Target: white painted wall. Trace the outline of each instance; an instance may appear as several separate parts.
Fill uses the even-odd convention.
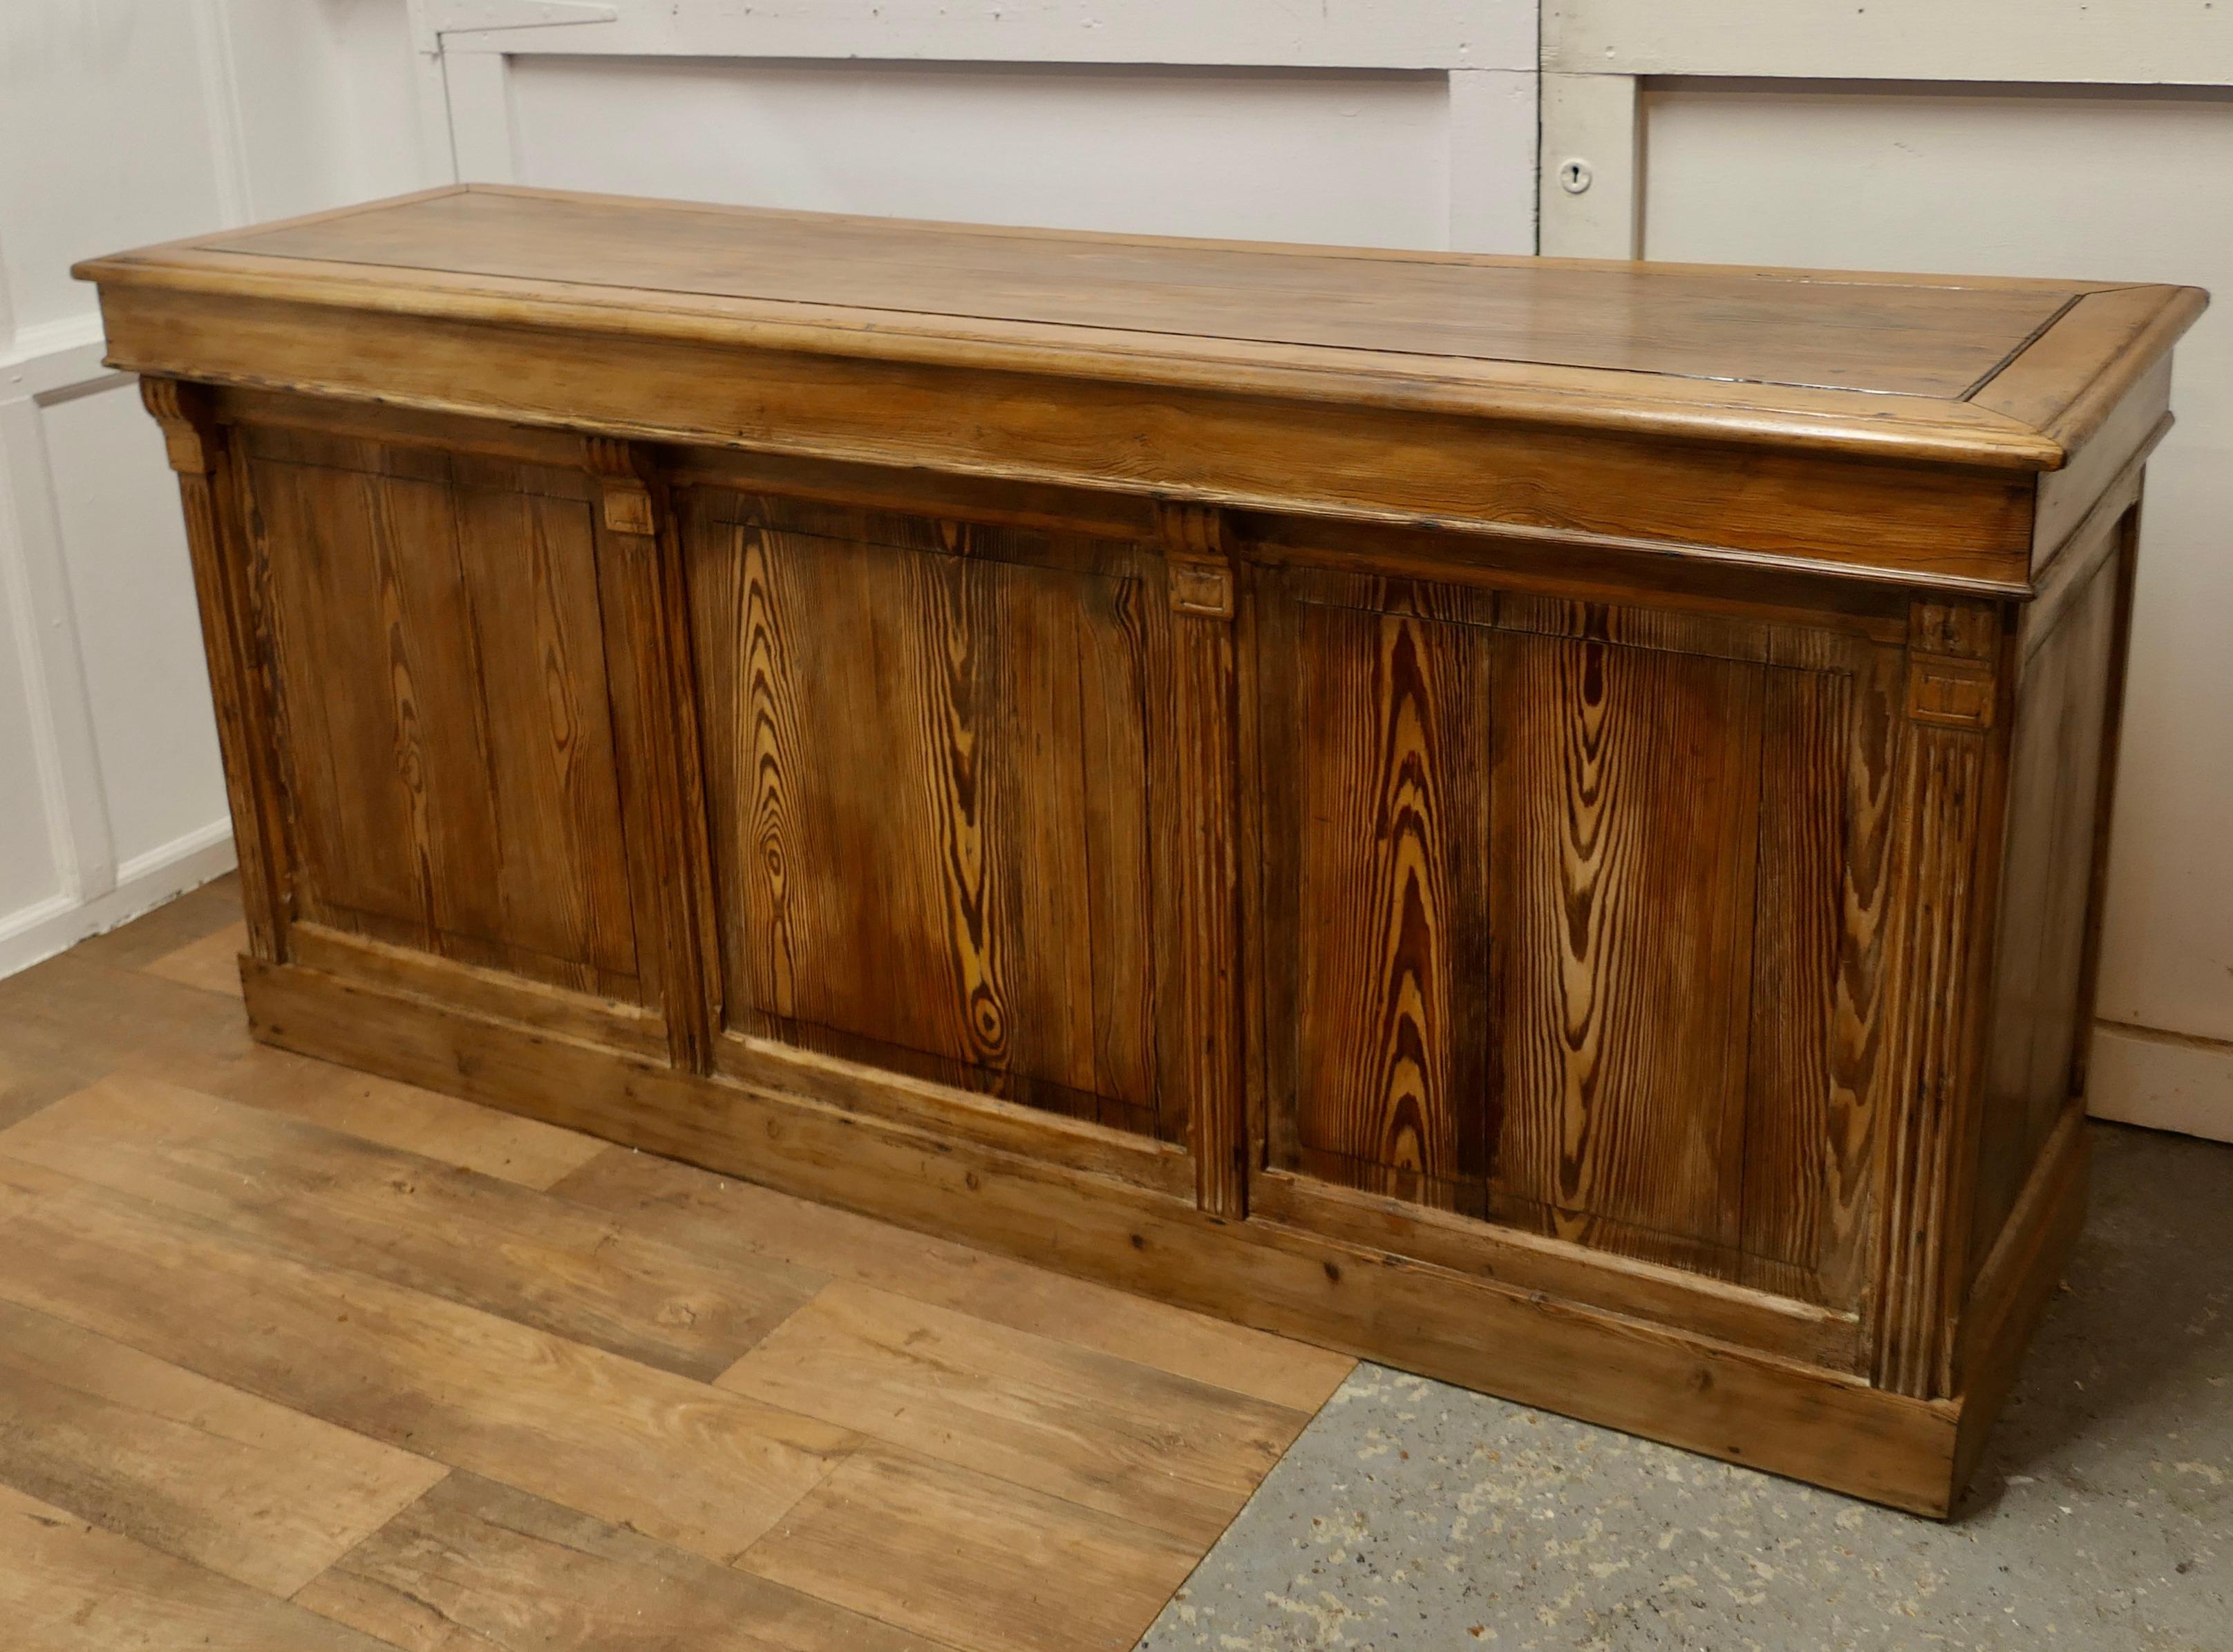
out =
[[[1446,245],[1450,227],[1449,76],[1397,71],[1172,69],[984,64],[784,64],[548,56],[516,58],[510,76],[513,177],[524,183],[823,210],[1158,233],[1413,246]],[[1533,131],[1514,167],[1532,173]]]
[[[426,182],[406,0],[0,0],[0,974],[19,967],[226,869],[233,855],[174,480],[130,379],[102,369],[93,291],[68,277],[70,263],[88,255],[416,186]]]
[[[721,0],[627,0],[552,6],[548,0],[419,0],[422,42],[436,42],[458,173],[467,179],[595,187],[778,205],[1118,230],[1531,252],[1534,246],[1536,0],[1328,0],[1305,9],[1219,0],[1180,8],[1156,0],[1046,0],[1016,6],[954,7],[941,0],[789,0],[744,8]],[[537,16],[573,17],[553,26],[528,26]]]

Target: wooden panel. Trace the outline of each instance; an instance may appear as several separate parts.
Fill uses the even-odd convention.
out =
[[[1436,1202],[1437,1193],[1488,1174],[1492,1026],[1481,995],[1488,978],[1489,632],[1462,626],[1307,605],[1300,610],[1301,818],[1305,824],[1293,964],[1299,975],[1298,1129],[1301,1145],[1370,1168],[1359,1180],[1368,1189]]]
[[[1891,952],[1898,895],[1896,849],[1905,798],[1904,794],[1905,658],[1902,649],[1882,646],[1865,652],[1849,683],[1854,718],[1844,776],[1846,816],[1839,894],[1840,922],[1830,1059],[1831,1094],[1826,1125],[1821,1280],[1824,1299],[1861,1307],[1874,1286],[1876,1223],[1884,1192],[1879,1123],[1895,1103],[1899,1071],[1887,1048]]]
[[[1266,808],[1288,823],[1267,850],[1290,894],[1273,905],[1273,987],[1271,1093],[1292,1096],[1292,1117],[1269,1121],[1273,1161],[1351,1187],[1813,1300],[1851,1304],[1868,1050],[1873,1046],[1872,903],[1880,879],[1848,906],[1849,851],[1879,855],[1885,762],[1863,763],[1851,674],[1866,655],[1797,628],[1297,571],[1287,582],[1344,605],[1294,604],[1268,628]]]
[[[346,312],[375,304],[400,315],[636,336],[659,344],[710,341],[947,367],[1000,367],[1193,392],[1267,391],[1312,400],[1457,406],[1493,418],[2041,469],[2061,463],[2074,406],[2120,391],[2114,328],[2078,327],[2003,409],[1963,399],[1998,366],[2029,354],[2071,300],[2101,283],[1614,263],[1191,241],[771,212],[475,185],[308,222],[262,226],[81,263],[73,273],[101,283],[109,338],[120,364],[147,370],[171,355],[142,299],[183,296],[204,312],[248,299]],[[2126,350],[2144,361],[2162,354],[2207,301],[2197,289],[2138,289],[2164,317]],[[252,345],[244,384],[304,386],[306,378]],[[2045,433],[2023,414],[2042,401],[2054,421]]]
[[[614,997],[636,996],[635,938],[622,849],[587,485],[580,477],[275,431],[251,431],[250,473],[275,610],[274,641],[301,834],[298,894],[306,914],[383,939]]]
[[[2074,294],[2048,283],[1992,288],[1781,278],[1761,271],[1669,270],[1449,255],[1403,257],[906,223],[815,214],[700,207],[518,192],[476,191],[430,198],[307,225],[215,236],[211,247],[277,258],[380,264],[404,282],[414,268],[524,281],[552,281],[1187,335],[1556,364],[1958,397],[2055,314]]]
[[[2083,1101],[2073,1100],[2067,1107],[2034,1161],[2022,1188],[1977,1273],[1963,1310],[1958,1378],[1964,1404],[1956,1442],[1956,1485],[1963,1484],[1982,1455],[1990,1428],[2017,1380],[2019,1358],[2053,1298],[2077,1247],[2087,1206],[2091,1148]]]
[[[206,388],[150,376],[141,380],[141,399],[163,431],[167,455],[179,479],[236,849],[245,923],[257,954],[270,960],[283,957],[284,882],[291,850],[277,776],[278,758],[268,681],[258,658],[259,619],[255,576],[241,524],[240,456],[212,419]]]
[[[703,1072],[710,1065],[715,1002],[719,997],[701,754],[698,734],[681,556],[666,490],[648,449],[593,435],[582,443],[597,491],[599,586],[611,679],[617,763],[628,851],[628,875],[640,940],[661,1010],[667,1054],[676,1065]]]
[[[1013,481],[1118,489],[1243,507],[1416,523],[1554,528],[1588,546],[1628,540],[1750,568],[1817,568],[1967,589],[2017,591],[2028,571],[2034,478],[2029,471],[1901,462],[1904,446],[1932,459],[1968,458],[1969,442],[1910,444],[1872,395],[1849,453],[1820,454],[1839,436],[1829,420],[1787,420],[1787,448],[1669,443],[1667,416],[1623,396],[1544,394],[1536,420],[1507,412],[1495,423],[1438,406],[1390,410],[1416,359],[1397,358],[1345,405],[1329,405],[1331,374],[1299,374],[1300,400],[1237,393],[1229,372],[1205,374],[1218,393],[1175,395],[1160,387],[1080,379],[1052,396],[1034,369],[952,368],[817,354],[820,337],[772,349],[473,322],[123,289],[103,296],[114,359],[146,371],[272,379],[315,393],[602,426],[669,442],[771,448],[801,457],[977,473]],[[1716,433],[1732,442],[1761,442],[1769,422],[1748,416]],[[1611,430],[1571,428],[1568,415],[1601,408]]]
[[[2013,730],[1995,977],[1983,1073],[1976,1209],[1970,1239],[1970,1265],[1982,1265],[2040,1148],[2074,1093],[2088,1006],[2081,1002],[2081,979],[2091,920],[2106,751],[2119,629],[2122,557],[2111,555],[2054,617],[2052,630],[2033,641],[2020,679]]]
[[[1852,741],[1847,680],[1826,674],[1769,670],[1762,681],[1761,797],[1750,1001],[1747,1013],[1749,1057],[1744,1126],[1741,1214],[1737,1242],[1745,1253],[1802,1267],[1816,1267],[1823,1259],[1842,1132],[1834,1118],[1833,1017],[1844,915],[1842,883],[1846,855],[1848,753]]]
[[[1175,630],[1168,730],[1159,745],[1164,759],[1149,778],[1149,795],[1166,798],[1177,826],[1159,835],[1162,873],[1176,898],[1160,903],[1157,952],[1175,960],[1164,976],[1178,1007],[1161,1048],[1167,1080],[1185,1100],[1199,1206],[1234,1220],[1245,1216],[1250,1152],[1242,1031],[1244,952],[1239,872],[1242,825],[1238,792],[1240,665],[1234,625],[1244,604],[1240,576],[1227,550],[1223,513],[1189,504],[1171,504],[1161,512],[1167,594]]]
[[[1759,811],[1761,688],[1758,668],[1585,641],[1518,637],[1502,655],[1496,730],[1503,741],[1494,794],[1495,1005],[1501,1031],[1497,1180],[1501,1192],[1543,1208],[1566,1237],[1585,1238],[1595,1217],[1728,1246],[1738,1239],[1744,1096],[1743,1050]]]
[[[1252,1192],[1252,1212],[1274,1222],[1566,1301],[1580,1303],[1837,1370],[1857,1370],[1861,1330],[1856,1312],[1815,1303],[1812,1269],[1772,1266],[1756,1258],[1727,1257],[1726,1265],[1750,1282],[1740,1285],[1700,1272],[1702,1246],[1674,1246],[1659,1235],[1635,1234],[1637,1255],[1606,1249],[1601,1230],[1585,1246],[1507,1222],[1488,1222],[1411,1199],[1374,1193],[1273,1167],[1260,1176]],[[1462,1184],[1458,1191],[1477,1194],[1476,1184]]]
[[[1881,1170],[1885,1193],[1874,1294],[1873,1377],[1884,1389],[1923,1398],[1955,1392],[1956,1320],[1967,1282],[1979,1108],[1976,1098],[1985,953],[1977,940],[1990,920],[2000,864],[1980,849],[1993,841],[2002,816],[2005,748],[1987,733],[2001,718],[1997,663],[2006,647],[2001,613],[1988,607],[1917,600],[1911,612],[1903,786],[1905,796],[1887,1022],[1890,1090]],[[1952,699],[1942,691],[1950,683],[1964,688]]]
[[[912,518],[879,517],[689,490],[686,528],[729,1026],[1148,1135],[1157,1132],[1146,774],[1146,707],[1163,628],[1124,550]]]
[[[411,947],[368,938],[303,919],[289,927],[290,957],[307,966],[461,1003],[563,1036],[578,1037],[640,1054],[664,1053],[667,1044],[659,1016],[643,1007],[518,977],[506,972],[431,955]]]

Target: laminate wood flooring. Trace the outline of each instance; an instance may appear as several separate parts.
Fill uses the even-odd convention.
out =
[[[592,1647],[602,1652],[1073,1652],[1130,1648],[1349,1369],[1351,1360],[456,1100],[252,1044],[238,1004],[239,910],[229,878],[0,985],[0,1619],[19,1652],[186,1646],[465,1652]]]

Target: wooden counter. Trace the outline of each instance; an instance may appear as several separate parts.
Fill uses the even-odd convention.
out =
[[[248,1006],[258,1037],[1520,1400],[1916,1510],[1943,1514],[1965,1477],[2082,1219],[2084,1071],[2143,463],[2168,421],[2169,348],[2205,302],[2194,289],[1509,260],[927,225],[474,187],[94,260],[114,364],[139,372],[181,480],[244,876]]]

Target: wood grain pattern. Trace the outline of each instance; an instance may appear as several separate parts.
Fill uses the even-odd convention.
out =
[[[1255,1212],[1269,1220],[1565,1301],[1579,1303],[1840,1371],[1856,1370],[1861,1329],[1855,1311],[1816,1303],[1810,1271],[1674,1242],[1649,1232],[1618,1233],[1601,1222],[1585,1244],[1535,1230],[1524,1209],[1503,1208],[1494,1220],[1481,1220],[1454,1197],[1442,1209],[1421,1198],[1377,1194],[1310,1174],[1325,1161],[1313,1154],[1301,1171],[1266,1170],[1254,1185]],[[1477,1184],[1458,1184],[1450,1193],[1476,1195]],[[1721,1277],[1725,1272],[1745,1276],[1744,1285]]]
[[[2045,635],[2028,636],[2020,706],[2011,735],[2009,797],[1995,952],[1997,959],[1982,1074],[1983,1138],[1969,1265],[1981,1266],[2041,1149],[2073,1095],[2083,1094],[2080,1070],[2091,1002],[2085,972],[2097,876],[2097,837],[2107,829],[2102,805],[2117,659],[2123,558],[2112,555],[2055,614]]]
[[[1716,375],[1899,393],[1959,396],[2068,302],[2072,291],[2048,284],[1996,289],[1781,281],[1758,272],[1649,274],[1621,266],[1566,268],[1529,261],[1455,256],[1396,261],[1111,237],[1019,235],[1012,231],[804,213],[668,207],[544,192],[466,191],[317,224],[212,237],[213,249],[270,257],[647,289],[680,287],[693,294],[1153,332],[1455,357],[1542,361],[1675,376]],[[1648,323],[1637,320],[1638,300],[1655,306]]]
[[[1885,1206],[1880,1226],[1874,1345],[1875,1381],[1890,1390],[1924,1397],[1954,1390],[1954,1330],[1966,1267],[1976,1109],[1970,1090],[1976,1059],[1980,972],[1973,938],[1992,894],[1998,867],[1979,855],[2001,819],[1995,784],[2001,749],[1987,742],[1982,706],[1966,728],[1950,719],[1911,718],[1905,745],[1907,816],[1902,849],[1902,896],[1891,1057],[1896,1076],[1884,1152]],[[1910,675],[1937,660],[1967,667],[2002,651],[1998,615],[1990,610],[1917,602]]]
[[[1038,1652],[1051,1647],[1123,1652],[1133,1646],[1195,1564],[1192,1548],[1162,1533],[952,1465],[873,1444],[853,1454],[739,1562],[741,1567],[972,1652]]]
[[[1494,1132],[1490,1078],[1494,1031],[1478,998],[1488,978],[1488,793],[1491,634],[1470,628],[1312,606],[1304,608],[1300,639],[1303,777],[1299,808],[1308,824],[1299,897],[1299,1136],[1303,1146],[1376,1168],[1377,1190],[1426,1201],[1488,1174]]]
[[[724,1266],[747,1272],[772,1264],[815,1272],[1079,1346],[1292,1410],[1312,1413],[1331,1395],[1354,1364],[1347,1356],[1277,1338],[1230,1323],[960,1246],[646,1154],[611,1148],[560,1182],[553,1191],[623,1217],[631,1229],[652,1234]]]
[[[219,1645],[242,1652],[393,1652],[387,1645],[245,1585],[113,1533],[4,1486],[0,1486],[0,1614],[9,1624],[13,1644],[28,1652],[108,1652],[116,1648]]]
[[[1598,1214],[1669,1233],[1733,1243],[1737,1235],[1743,1109],[1742,1005],[1731,985],[1748,981],[1760,797],[1760,678],[1754,670],[1601,644],[1523,638],[1507,652],[1499,719],[1508,743],[1497,801],[1494,906],[1503,914],[1494,966],[1502,1013],[1499,1185],[1507,1194],[1560,1213],[1558,1223],[1577,1237]]]
[[[379,1530],[296,1597],[296,1603],[400,1648],[447,1652],[523,1652],[546,1648],[690,1649],[690,1652],[941,1652],[939,1644],[843,1608],[477,1476],[458,1473]],[[875,1542],[856,1554],[875,1555]]]
[[[475,1106],[451,1096],[363,1072],[320,1065],[288,1083],[264,1082],[239,1088],[254,1106],[523,1187],[544,1189],[568,1175],[602,1148],[597,1141],[531,1119]]]
[[[1282,577],[1304,600],[1271,647],[1297,681],[1267,690],[1267,725],[1292,724],[1266,768],[1271,810],[1295,823],[1272,851],[1276,876],[1297,879],[1283,954],[1292,959],[1293,1058],[1275,1049],[1272,1089],[1295,1094],[1292,1122],[1270,1121],[1278,1161],[1344,1185],[1824,1303],[1855,1301],[1876,1018],[1874,910],[1881,905],[1887,704],[1858,693],[1873,656],[1825,633],[1689,613],[1605,607],[1501,591],[1293,569]]]
[[[353,1271],[501,1316],[651,1365],[708,1382],[822,1286],[819,1274],[769,1264],[741,1275],[718,1271],[597,1216],[511,1184],[151,1080],[108,1079],[0,1134],[0,1153],[192,1215],[305,1260]]]
[[[248,948],[249,940],[244,921],[228,926],[166,954],[148,967],[152,972],[179,983],[237,998],[240,997],[238,959]]]
[[[196,591],[241,880],[244,920],[257,954],[270,960],[282,958],[290,849],[277,777],[278,751],[261,628],[264,623],[244,538],[235,525],[241,510],[238,468],[227,437],[212,417],[206,389],[155,376],[140,380],[142,400],[164,433],[167,458],[179,478],[189,554],[194,566]]]
[[[500,969],[461,961],[302,918],[289,925],[290,955],[306,967],[473,1005],[490,1012],[563,1036],[581,1037],[638,1054],[665,1054],[670,1046],[661,1013],[637,1004],[560,986]]]
[[[44,1311],[0,1300],[0,1483],[44,1499],[52,1533],[81,1515],[137,1544],[81,1532],[93,1556],[78,1582],[0,1542],[6,1644],[143,1647],[363,1644],[257,1603],[274,1596],[394,1647],[458,1652],[563,1645],[738,1648],[755,1652],[953,1652],[988,1644],[1050,1652],[1133,1637],[1199,1556],[1201,1542],[933,1460],[856,1447],[844,1481],[783,1512],[760,1558],[801,1579],[792,1589],[551,1499],[613,1492],[610,1475],[555,1470],[531,1494],[437,1459],[461,1439],[498,1473],[554,1454],[521,1433],[521,1388],[543,1392],[551,1430],[567,1442],[606,1434],[606,1398],[580,1382],[553,1396],[548,1360],[514,1347],[508,1383],[460,1382],[460,1362],[399,1343],[375,1365],[382,1332],[352,1333],[362,1304],[329,1305],[335,1342],[280,1288],[277,1310],[251,1330],[220,1283],[206,1325],[213,1376]],[[758,1333],[732,1310],[793,1281],[837,1273],[1079,1353],[1080,1405],[1103,1406],[1111,1370],[1181,1381],[1189,1394],[1253,1397],[1299,1418],[1324,1400],[1351,1367],[1346,1358],[641,1154],[603,1152],[602,1169],[546,1194],[443,1172],[428,1160],[123,1073],[47,1107],[0,1145],[0,1229],[14,1257],[20,1218],[86,1191],[66,1163],[151,1217],[251,1242],[294,1259],[550,1329],[566,1344],[626,1345],[689,1362]],[[62,978],[56,992],[0,983],[0,1049],[25,1052],[9,1084],[50,1070],[25,1026],[72,998],[147,979],[156,997],[231,1036],[230,999],[157,975],[195,935],[239,931],[231,881],[32,972]],[[352,1422],[388,1404],[410,1437],[391,1444],[240,1388],[236,1339],[262,1346],[271,1367],[340,1362],[318,1393],[353,1396]],[[705,1492],[703,1429],[633,1434],[644,1467],[669,1467],[680,1512]],[[187,1308],[132,1318],[184,1355],[209,1270],[186,1266],[160,1280]],[[125,1016],[111,1058],[146,1037],[159,1057],[179,1035]],[[314,1064],[270,1048],[251,1048],[240,1068],[288,1072]],[[432,1421],[408,1420],[407,1385],[437,1394]],[[889,1620],[971,1625],[952,1643]],[[247,1587],[222,1589],[170,1558],[186,1557]],[[112,1573],[97,1603],[80,1585],[96,1564]],[[759,1495],[733,1460],[717,1473]],[[645,1396],[626,1385],[609,1397],[628,1410]],[[1183,1454],[1192,1438],[1172,1433],[1156,1448]],[[736,1402],[705,1388],[715,1412]],[[875,1618],[843,1603],[861,1594]]]
[[[635,941],[626,882],[589,512],[582,485],[552,473],[471,470],[465,461],[277,432],[254,432],[250,473],[276,604],[275,645],[303,842],[297,887],[311,916],[476,963],[497,964],[556,984],[621,998],[635,997]],[[332,695],[335,676],[384,686],[379,698]]]
[[[1882,398],[1865,396],[1863,420],[1752,416],[1708,433],[1727,444],[1778,439],[1774,447],[1689,446],[1665,439],[1689,420],[1643,411],[1640,431],[1561,428],[1563,415],[1611,409],[1617,426],[1638,407],[1624,395],[1531,393],[1527,414],[1486,422],[1468,412],[1390,410],[1391,386],[1371,384],[1351,403],[1320,401],[1340,375],[1308,373],[1286,387],[1308,400],[1247,394],[1223,372],[1188,396],[1124,383],[1066,380],[1058,397],[1028,372],[772,351],[725,342],[603,336],[561,323],[551,330],[126,288],[103,296],[111,344],[133,367],[516,421],[583,422],[664,443],[765,447],[809,459],[950,472],[1035,486],[1101,488],[1216,505],[1461,530],[1552,528],[1586,550],[1652,548],[1736,568],[1804,570],[2015,595],[2028,575],[2034,485],[2028,470],[2002,469],[1970,436],[1919,445],[1937,464],[1913,464],[1913,428],[1886,420]],[[2060,453],[2024,433],[2024,467]],[[1813,448],[1842,439],[1859,451],[1824,457]]]
[[[269,1593],[287,1597],[445,1475],[443,1466],[250,1395],[57,1318],[12,1304],[0,1304],[0,1385],[7,1397],[0,1424],[0,1482],[128,1538]]]
[[[1215,511],[1181,505],[1164,507],[1158,523],[1165,552],[1165,589],[1174,615],[1168,771],[1175,781],[1177,832],[1169,851],[1178,920],[1165,931],[1176,952],[1178,1076],[1188,1099],[1189,1145],[1196,1167],[1196,1200],[1203,1210],[1233,1219],[1245,1216],[1250,1149],[1242,1069],[1240,900],[1238,861],[1241,828],[1237,790],[1240,673],[1234,623],[1241,599],[1239,572],[1226,546],[1223,518]]]
[[[724,1562],[747,1547],[852,1444],[853,1434],[498,1317],[351,1272],[303,1262],[179,1212],[163,1211],[98,1187],[82,1185],[47,1199],[11,1223],[9,1240],[18,1261],[0,1281],[0,1298],[65,1319],[290,1408],[507,1482]]]
[[[1878,1129],[1896,1099],[1898,1070],[1889,1052],[1890,942],[1898,926],[1897,851],[1902,821],[1905,722],[1899,713],[1906,670],[1903,651],[1881,646],[1865,654],[1850,683],[1853,733],[1846,761],[1845,853],[1839,874],[1839,933],[1830,1052],[1820,1273],[1824,1299],[1855,1304],[1869,1303],[1876,1288],[1874,1239],[1883,1171]]]
[[[159,920],[202,902],[198,894],[0,984],[0,1057],[22,1066],[27,1113],[110,1075],[133,1075],[188,1087],[526,1186],[548,1187],[602,1149],[595,1140],[526,1117],[492,1110],[392,1078],[296,1057],[256,1042],[248,1025],[211,1009],[225,1002],[151,967],[177,952],[178,940]],[[213,887],[238,910],[238,899],[223,882]]]
[[[1213,1540],[1306,1421],[1306,1415],[1170,1374],[857,1285],[834,1283],[719,1377],[719,1386],[948,1462],[991,1474],[1201,1544]]]
[[[1145,705],[1156,631],[1123,555],[915,519],[874,517],[693,491],[685,533],[706,726],[720,922],[732,1026],[1145,1134],[1156,1134],[1160,1099],[1152,1059],[1149,865],[1143,789]]]
[[[1266,391],[1315,400],[1458,407],[1492,418],[1943,459],[2038,468],[2058,463],[2063,449],[2024,420],[1970,404],[1959,375],[2013,357],[2060,323],[1993,346],[1960,335],[1962,321],[2055,315],[2056,302],[2102,284],[1611,264],[1193,242],[772,214],[576,196],[476,186],[482,200],[446,207],[481,219],[439,258],[355,264],[340,257],[218,250],[228,236],[87,262],[74,273],[102,283],[113,338],[136,350],[150,341],[120,313],[145,295],[351,307],[377,295],[405,314],[941,364],[989,365],[1169,388]],[[460,270],[443,264],[533,238],[536,216],[621,213],[550,252],[573,264],[575,279]],[[863,244],[907,267],[916,302],[874,307],[828,300],[895,277],[855,261]],[[2168,324],[2134,354],[2158,354],[2202,307],[2197,290],[2155,288]],[[2079,400],[2084,360],[2115,348],[2104,333],[2075,323],[2079,358],[2037,376]],[[739,277],[812,282],[808,302],[732,295]],[[365,209],[356,228],[384,239],[416,203],[407,199]],[[596,276],[615,253],[654,286],[606,288]],[[1761,368],[1734,405],[1719,373],[1748,355]],[[989,244],[959,270],[950,257],[957,240]],[[752,274],[761,242],[793,244]],[[1720,366],[1693,375],[1677,363],[1711,354]],[[1113,272],[1111,280],[1077,283],[1083,265]],[[276,249],[302,226],[265,226]],[[935,292],[962,302],[922,305]]]
[[[615,752],[636,932],[645,939],[669,1053],[676,1064],[700,1072],[709,1068],[719,990],[709,881],[703,774],[680,547],[663,483],[651,458],[634,445],[589,436],[583,448],[598,493],[597,558],[605,644],[614,690]]]
[[[1956,1483],[1965,1481],[1982,1457],[1991,1428],[2017,1379],[2019,1357],[2060,1286],[2077,1246],[2085,1216],[2091,1153],[2082,1101],[2072,1100],[2040,1149],[2008,1218],[1977,1273],[1964,1306],[1957,1369],[1964,1402],[1955,1461]]]
[[[1812,1270],[1823,1264],[1840,1169],[1828,1160],[1842,1148],[1843,1122],[1836,1118],[1835,1031],[1849,811],[1846,775],[1854,738],[1848,679],[1829,674],[1771,670],[1761,682],[1761,776],[1749,1002],[1744,1015],[1749,1052],[1742,1131],[1741,1215],[1735,1242],[1745,1253]]]

